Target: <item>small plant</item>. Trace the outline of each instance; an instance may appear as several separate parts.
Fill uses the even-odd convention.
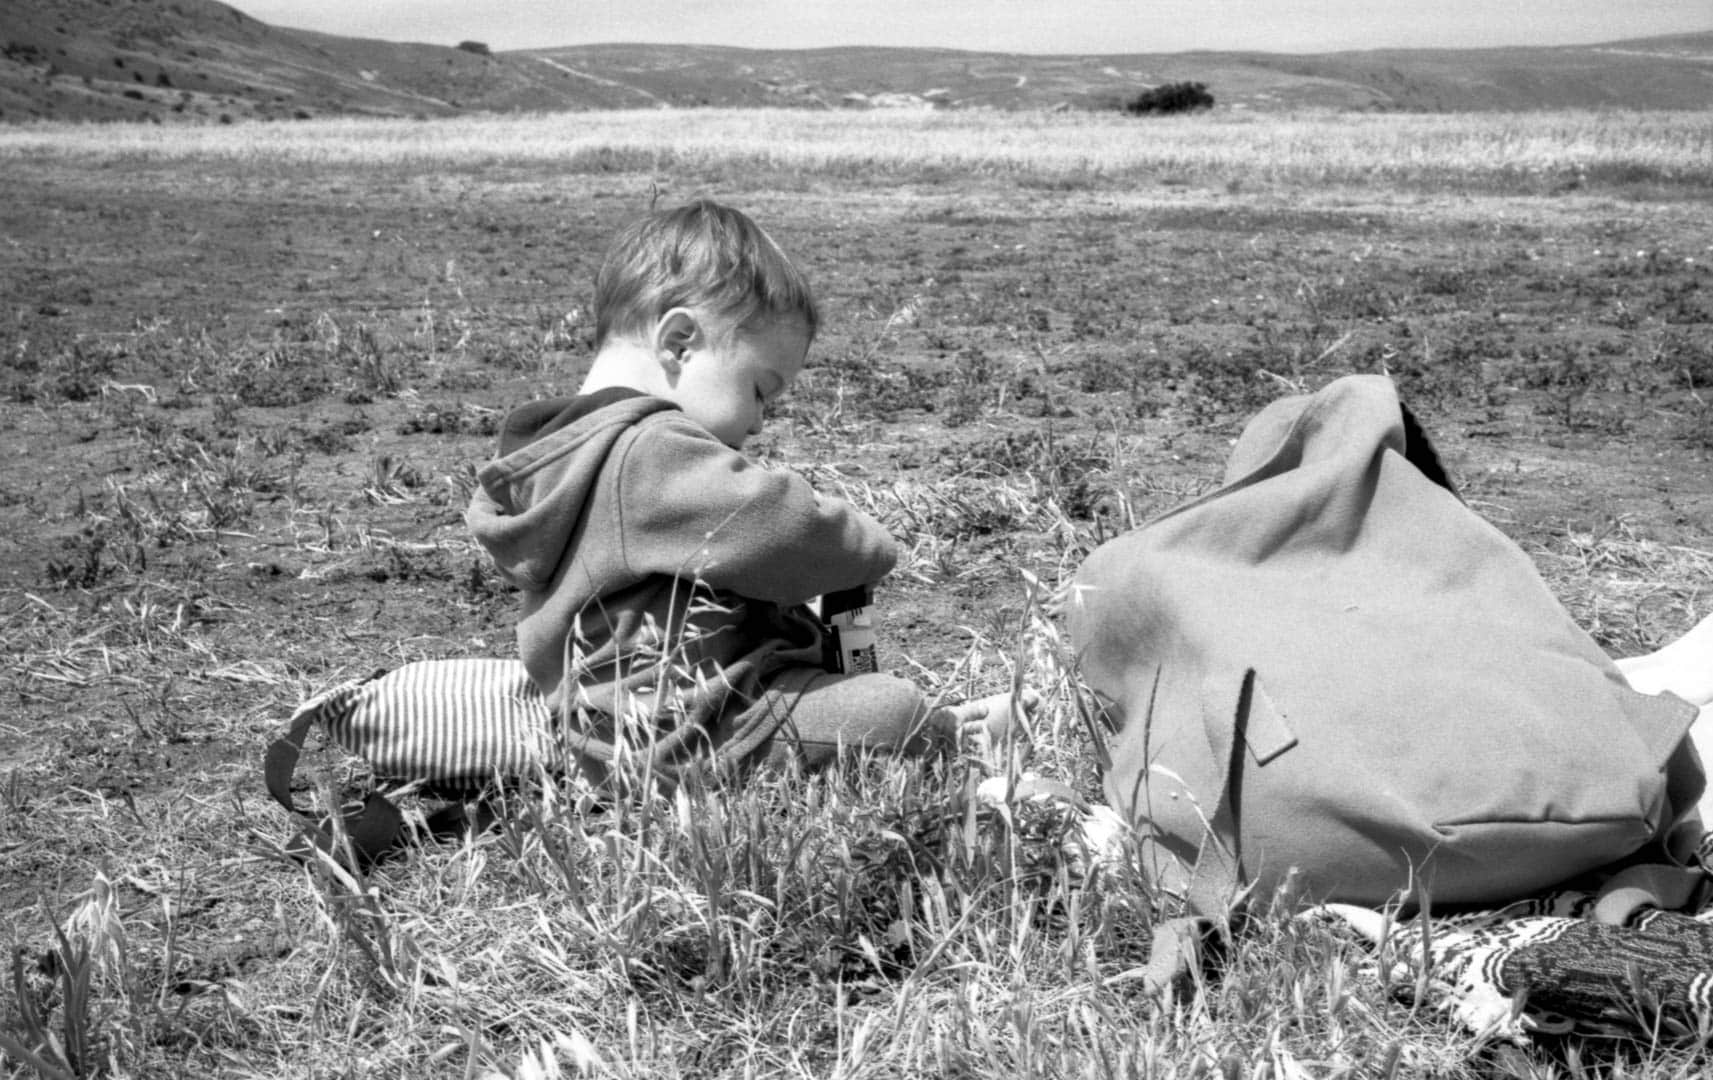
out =
[[[116,567],[102,556],[107,544],[106,531],[86,526],[66,543],[66,557],[49,559],[46,568],[47,581],[51,586],[61,589],[90,589],[115,572]]]
[[[371,502],[381,505],[395,505],[409,501],[413,497],[411,493],[424,485],[424,479],[420,472],[405,460],[384,453],[371,460],[368,482],[364,489],[364,494]]]
[[[0,1017],[0,1052],[49,1079],[74,1080],[102,1075],[117,1058],[134,1050],[145,1024],[160,1017],[156,1002],[137,971],[113,883],[98,871],[90,888],[63,925],[53,927],[55,945],[44,953],[33,972],[26,967],[23,948],[14,946],[11,976],[14,1013]]]
[[[41,969],[58,978],[43,985],[38,973],[26,971],[23,949],[14,947],[12,958],[13,1017],[8,1017],[0,1031],[0,1051],[19,1064],[31,1068],[45,1080],[81,1080],[96,1073],[90,1004],[92,967],[89,943],[80,941],[75,945],[59,932],[60,947],[46,956]],[[52,1022],[57,1009],[60,1024]]]

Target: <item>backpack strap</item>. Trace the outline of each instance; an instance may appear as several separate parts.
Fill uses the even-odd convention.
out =
[[[1209,685],[1207,702],[1215,714],[1208,716],[1207,737],[1212,752],[1211,761],[1218,771],[1217,800],[1206,818],[1207,835],[1192,867],[1185,893],[1186,911],[1201,916],[1219,916],[1229,911],[1243,886],[1241,829],[1244,731],[1246,724],[1244,708],[1250,678],[1246,678],[1237,700],[1222,709],[1212,703],[1224,696],[1229,698],[1228,686]]]
[[[1209,839],[1192,870],[1186,894],[1186,910],[1201,916],[1219,918],[1227,914],[1246,888],[1241,834],[1245,777],[1249,768],[1264,766],[1298,744],[1287,720],[1268,696],[1253,667],[1243,671],[1235,701],[1231,699],[1229,674],[1210,680],[1205,691],[1207,733],[1215,764],[1221,771],[1218,800],[1208,821]]]
[[[300,833],[286,848],[295,855],[307,858],[312,848],[338,858],[340,848],[329,815],[319,815],[297,805],[290,791],[304,743],[311,727],[331,713],[347,707],[363,685],[387,673],[384,668],[366,678],[347,682],[301,705],[290,718],[286,731],[269,745],[264,755],[264,781],[269,794],[285,809],[300,819]],[[360,807],[341,814],[343,833],[350,846],[350,854],[360,868],[368,869],[402,844],[406,831],[404,818],[397,806],[382,793],[371,791]]]
[[[1242,859],[1242,817],[1246,773],[1252,767],[1264,766],[1295,746],[1298,738],[1266,692],[1253,668],[1234,674],[1229,670],[1206,679],[1200,692],[1202,737],[1206,739],[1207,753],[1181,753],[1173,763],[1191,772],[1180,773],[1150,763],[1137,770],[1131,790],[1120,801],[1129,807],[1142,853],[1144,871],[1164,893],[1179,898],[1184,914],[1221,920],[1228,915],[1247,887]],[[1144,758],[1152,762],[1152,752],[1146,749],[1153,736],[1165,667],[1155,663],[1131,697],[1145,702],[1140,714],[1124,718],[1123,724],[1141,726]],[[1102,741],[1096,722],[1088,721],[1098,749]],[[1156,812],[1167,827],[1151,828]],[[1193,730],[1172,725],[1174,734]],[[1200,823],[1199,830],[1188,824],[1192,818]]]

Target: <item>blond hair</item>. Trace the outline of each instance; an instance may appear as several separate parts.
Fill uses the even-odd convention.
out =
[[[705,198],[674,209],[652,214],[626,226],[613,241],[603,259],[595,280],[595,345],[598,350],[610,340],[643,334],[666,312],[678,306],[704,312],[734,328],[790,317],[801,317],[812,341],[818,328],[819,312],[806,278],[765,231],[742,212]]]

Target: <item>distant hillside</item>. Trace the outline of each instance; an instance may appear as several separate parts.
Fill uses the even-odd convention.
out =
[[[1592,46],[1523,49],[1378,51],[1308,55],[1226,52],[1130,55],[1035,56],[932,49],[843,48],[799,51],[745,50],[692,46],[606,45],[534,50],[509,56],[535,58],[559,67],[608,107],[665,104],[837,106],[873,102],[895,105],[1018,108],[1106,108],[1151,87],[1178,81],[1203,81],[1223,108],[1276,109],[1306,107],[1418,110],[1522,110],[1566,107],[1713,108],[1713,32],[1703,34]]]
[[[1279,109],[1302,107],[1421,110],[1528,109],[1568,107],[1713,108],[1713,32],[1591,46],[1473,50],[1397,50],[1309,55],[1221,52],[1144,55],[1033,56],[932,49],[850,48],[790,51],[703,46],[595,45],[486,54],[479,49],[346,38],[269,26],[215,0],[5,0],[0,15],[0,121],[41,119],[193,121],[300,118],[326,114],[447,115],[469,112],[675,106],[1106,108],[1164,82],[1204,82],[1222,108]]]
[[[1255,68],[1367,88],[1386,106],[1421,111],[1603,107],[1651,109],[1697,109],[1713,107],[1713,32],[1582,46],[1464,50],[1389,50],[1304,56],[1244,54],[1242,59]]]

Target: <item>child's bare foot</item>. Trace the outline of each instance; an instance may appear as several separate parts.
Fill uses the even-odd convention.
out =
[[[1032,689],[1023,688],[1017,694],[1003,693],[940,707],[940,721],[944,729],[954,733],[959,744],[971,744],[984,748],[1000,742],[1017,722],[1033,715],[1041,700],[1039,693]]]

